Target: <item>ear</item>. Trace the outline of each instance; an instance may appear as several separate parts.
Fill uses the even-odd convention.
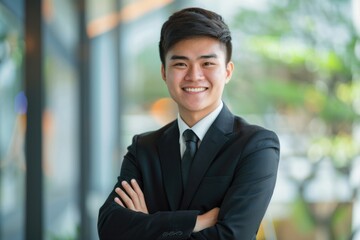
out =
[[[227,63],[226,70],[226,83],[225,81],[226,85],[231,79],[234,68],[234,65],[232,61],[231,61]]]
[[[166,83],[166,73],[164,64],[162,64],[161,67],[161,72],[162,78]]]

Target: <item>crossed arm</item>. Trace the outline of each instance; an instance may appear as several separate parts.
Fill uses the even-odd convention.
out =
[[[114,200],[117,204],[123,207],[137,212],[141,212],[145,214],[149,214],[143,192],[142,191],[135,179],[132,179],[130,183],[123,181],[121,184],[125,191],[118,187],[115,190],[119,197],[115,197]],[[219,208],[214,208],[209,211],[197,217],[195,226],[193,232],[198,232],[202,230],[213,226],[216,224],[219,212]]]
[[[222,197],[222,204],[210,204],[221,208],[215,208],[201,215],[199,210],[157,211],[151,212],[151,197],[160,200],[154,204],[167,204],[162,201],[164,196],[156,197],[156,188],[149,185],[149,181],[141,182],[141,174],[135,156],[142,153],[131,147],[128,155],[123,163],[121,175],[115,188],[99,211],[98,230],[100,239],[172,239],[172,234],[178,234],[189,239],[253,239],[270,200],[275,185],[279,154],[279,144],[276,135],[266,131],[256,134],[250,139],[246,139],[248,143],[243,148],[240,162],[226,161],[230,164],[234,162],[234,173],[230,185]],[[201,187],[198,193],[200,197],[212,193],[212,187],[208,184]],[[217,187],[226,184],[224,178],[218,178]],[[152,190],[146,203],[146,189]],[[158,194],[165,194],[158,189]],[[148,187],[140,188],[143,184]],[[138,182],[131,180],[135,178]]]

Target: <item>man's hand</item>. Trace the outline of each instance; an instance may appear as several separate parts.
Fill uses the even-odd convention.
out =
[[[217,221],[220,208],[214,208],[209,211],[203,214],[198,216],[196,222],[195,227],[193,231],[196,232],[198,232],[207,228],[211,227],[215,225]]]
[[[121,198],[115,197],[114,201],[118,204],[131,210],[148,214],[148,212],[146,204],[143,193],[141,189],[135,179],[131,179],[131,185],[125,181],[121,183],[126,192],[125,192],[120,188],[116,188],[115,191],[119,196]]]

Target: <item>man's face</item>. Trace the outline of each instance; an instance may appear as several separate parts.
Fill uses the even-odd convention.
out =
[[[215,39],[208,37],[197,37],[180,41],[173,46],[167,53],[165,57],[165,66],[162,66],[162,77],[166,83],[171,96],[178,105],[180,116],[189,124],[194,124],[215,109],[220,103],[224,87],[231,77],[233,69],[233,62],[226,63],[226,49],[225,45]]]

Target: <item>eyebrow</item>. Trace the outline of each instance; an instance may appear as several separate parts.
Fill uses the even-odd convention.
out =
[[[177,55],[172,55],[170,59],[171,60],[189,60],[189,58],[185,56]],[[199,57],[197,58],[199,59],[204,59],[215,58],[219,57],[215,54],[208,54],[206,55],[202,55]]]

